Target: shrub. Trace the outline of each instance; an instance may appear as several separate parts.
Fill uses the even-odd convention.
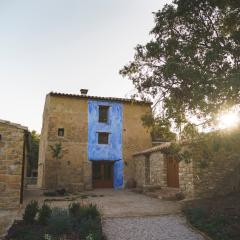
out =
[[[68,207],[70,215],[75,218],[77,218],[80,222],[82,219],[93,218],[98,218],[100,216],[100,212],[98,211],[97,206],[92,204],[86,205],[81,206],[79,203],[70,203]]]
[[[71,239],[94,240],[102,240],[103,238],[100,214],[95,205],[89,204],[91,205],[82,206],[78,203],[71,203],[67,209],[55,208],[51,209],[47,204],[43,204],[39,210],[37,201],[31,201],[26,207],[25,212],[23,216],[24,221],[16,221],[13,225],[8,232],[6,239],[13,240],[48,240]],[[37,223],[35,219],[37,212],[39,213],[37,219],[39,224],[34,224],[32,223]],[[32,224],[31,226],[28,224]]]
[[[101,220],[100,218],[94,218],[96,219],[90,218],[88,218],[81,222],[79,230],[80,239],[88,239],[86,238],[93,240],[101,240],[102,238]]]
[[[83,218],[98,218],[100,216],[100,212],[98,210],[96,205],[90,204],[89,205],[83,206],[80,208],[80,217]]]
[[[46,204],[44,203],[40,209],[39,208],[38,222],[43,225],[46,225],[48,222],[51,216],[52,211],[50,207]]]
[[[7,237],[11,237],[8,239],[15,240],[43,240],[43,238],[41,234],[36,234],[36,232],[30,228],[28,227],[30,226],[25,226],[23,227],[18,229],[13,233],[9,236]]]
[[[71,203],[71,205],[70,203],[68,207],[70,215],[76,218],[77,217],[80,215],[80,207],[81,209],[80,203]]]
[[[50,218],[48,222],[48,226],[47,231],[50,235],[52,235],[56,237],[59,237],[63,235],[71,233],[71,232],[73,228],[73,220],[69,214],[68,210],[65,209],[55,208],[53,210],[52,208],[52,213]]]
[[[44,237],[44,229],[40,228],[36,225],[32,225],[31,227],[23,222],[19,221],[15,221],[14,223],[8,231],[8,235],[3,239],[10,240],[44,240],[43,235]]]
[[[34,222],[34,220],[38,211],[38,202],[34,200],[33,200],[26,206],[25,211],[23,215],[23,219],[25,223],[29,224],[33,224]]]

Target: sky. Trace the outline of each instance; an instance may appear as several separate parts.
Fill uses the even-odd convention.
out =
[[[89,88],[89,95],[120,97],[129,97],[134,89],[130,80],[123,78],[118,71],[134,57],[134,47],[138,44],[143,44],[152,39],[148,32],[155,26],[152,13],[162,8],[165,3],[172,2],[168,0],[48,0],[35,1],[31,0],[0,0],[0,118],[27,126],[31,130],[41,131],[42,116],[46,94],[52,91],[78,94],[81,88]]]

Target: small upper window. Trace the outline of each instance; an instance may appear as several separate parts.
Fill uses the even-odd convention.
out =
[[[58,136],[63,137],[64,137],[64,128],[59,128],[58,131]]]
[[[99,132],[98,135],[98,144],[108,144],[109,142],[109,133],[105,132]]]
[[[108,121],[109,110],[109,106],[99,106],[99,122],[103,123],[107,123]]]

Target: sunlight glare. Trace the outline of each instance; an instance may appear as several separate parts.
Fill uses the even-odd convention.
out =
[[[238,112],[235,112],[231,111],[233,112],[228,112],[221,115],[218,120],[219,124],[218,124],[220,129],[222,129],[234,127],[239,124],[240,119],[239,116]]]

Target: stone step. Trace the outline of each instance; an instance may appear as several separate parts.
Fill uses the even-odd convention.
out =
[[[179,188],[174,188],[164,187],[158,190],[151,191],[145,192],[146,195],[152,197],[160,199],[165,200],[175,201],[184,199],[184,195],[183,194]]]

